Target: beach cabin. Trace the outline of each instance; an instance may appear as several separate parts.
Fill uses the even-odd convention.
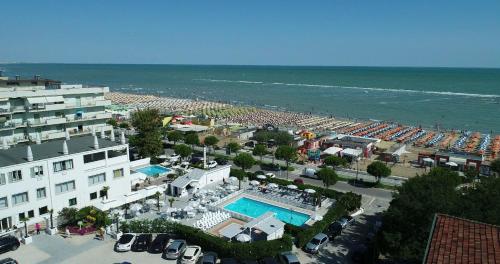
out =
[[[169,184],[169,194],[173,196],[182,197],[194,192],[210,184],[220,182],[224,179],[228,180],[230,172],[230,165],[224,165],[208,170],[204,170],[196,168],[184,175],[179,177]]]

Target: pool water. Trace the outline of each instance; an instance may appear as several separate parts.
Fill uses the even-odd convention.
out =
[[[224,208],[250,217],[256,218],[264,214],[269,211],[275,213],[277,218],[283,222],[297,226],[302,226],[310,219],[309,215],[298,212],[269,204],[244,197],[243,197],[232,203],[225,206]]]
[[[137,169],[135,170],[138,172],[144,173],[145,174],[150,177],[151,177],[164,174],[169,172],[171,170],[162,166],[156,165],[151,165],[149,166]]]

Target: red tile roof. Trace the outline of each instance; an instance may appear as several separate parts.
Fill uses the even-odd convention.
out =
[[[436,214],[431,232],[430,239],[425,256],[424,263],[446,264],[471,263],[489,264],[500,263],[500,227],[483,223],[442,214]]]

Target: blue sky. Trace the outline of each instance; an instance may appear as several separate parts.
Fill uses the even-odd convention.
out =
[[[459,0],[439,1],[374,0],[360,1],[293,1],[289,0],[277,1],[117,1],[17,1],[1,1],[2,15],[0,30],[0,62],[125,63],[208,64],[307,65],[407,66],[500,67],[500,1],[463,1]]]

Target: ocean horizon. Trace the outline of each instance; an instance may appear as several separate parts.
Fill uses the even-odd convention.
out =
[[[0,65],[6,76],[32,77],[35,73],[45,78],[61,80],[66,83],[79,83],[109,86],[111,91],[226,102],[238,105],[246,105],[278,110],[308,113],[344,118],[366,120],[382,120],[423,127],[478,131],[484,133],[500,133],[500,68],[402,67],[336,66],[222,65],[128,64],[83,64],[61,63],[10,63]]]

